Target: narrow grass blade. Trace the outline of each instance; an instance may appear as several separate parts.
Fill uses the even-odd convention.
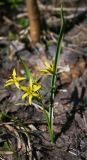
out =
[[[63,9],[62,4],[61,6],[61,25],[59,37],[58,39],[56,52],[54,64],[55,71],[54,75],[56,73],[57,69],[57,65],[59,65],[60,59],[60,55],[62,47],[62,43],[64,35],[64,22]]]
[[[64,23],[63,8],[61,4],[61,25],[60,32],[57,44],[57,48],[54,62],[54,72],[52,78],[51,89],[50,102],[49,107],[49,111],[50,117],[49,118],[50,126],[51,136],[53,136],[53,137],[51,137],[53,141],[54,135],[53,134],[53,106],[54,98],[55,94],[54,96],[55,92],[56,84],[57,68],[58,67],[60,60],[60,55],[62,47],[62,43],[64,35]]]

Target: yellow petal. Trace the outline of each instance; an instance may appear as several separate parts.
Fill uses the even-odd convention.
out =
[[[13,82],[8,82],[10,83],[7,83],[3,86],[6,87],[10,85],[13,85],[15,83]]]
[[[14,78],[16,75],[16,71],[17,70],[13,69],[13,73],[12,74]]]
[[[27,79],[24,77],[17,77],[16,79],[19,81]]]
[[[49,71],[47,72],[53,74],[53,70],[54,69],[50,68],[46,70]]]
[[[13,84],[15,84],[18,89],[19,89],[19,83],[17,81]]]
[[[33,85],[33,90],[34,92],[38,91],[41,87],[41,85]]]
[[[33,82],[31,76],[30,78],[29,85],[31,91],[32,89]]]
[[[40,94],[38,93],[33,93],[33,97],[40,97]]]
[[[27,92],[27,87],[23,86],[20,86],[20,89],[26,92]]]
[[[54,72],[54,64],[51,65],[47,62],[45,62],[45,64],[47,68],[39,71],[41,71],[41,72],[48,75],[52,75]]]
[[[44,75],[52,75],[53,73],[53,71],[51,71],[47,69],[48,70],[41,70],[43,76]]]
[[[48,68],[50,68],[50,64],[46,61],[45,62],[45,66]]]
[[[32,102],[32,95],[30,95],[29,98],[29,103],[31,106]]]
[[[46,69],[42,69],[44,70],[40,70],[41,72],[48,73],[48,70]]]
[[[54,73],[54,64],[52,64],[52,70]]]
[[[6,81],[6,83],[13,82],[13,79],[10,79]]]
[[[22,95],[22,99],[25,99],[28,95],[28,93],[26,93]]]

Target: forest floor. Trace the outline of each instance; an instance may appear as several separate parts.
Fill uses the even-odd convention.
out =
[[[62,72],[59,76],[57,86],[57,90],[55,95],[54,108],[54,131],[56,136],[56,140],[54,144],[51,144],[50,141],[46,122],[44,118],[42,110],[36,106],[34,102],[32,106],[29,106],[27,102],[24,103],[21,99],[21,92],[13,87],[4,88],[4,84],[11,74],[13,69],[16,68],[18,75],[25,75],[21,64],[18,58],[20,56],[26,63],[32,72],[34,77],[40,78],[40,81],[44,88],[43,95],[45,99],[45,103],[48,103],[50,84],[50,77],[42,77],[39,75],[38,68],[42,68],[47,58],[50,63],[55,55],[57,44],[57,40],[59,35],[60,23],[60,17],[59,19],[60,9],[59,4],[56,5],[57,0],[49,4],[44,0],[43,3],[39,2],[39,7],[40,9],[42,22],[44,22],[42,35],[41,42],[33,45],[30,40],[28,32],[27,19],[25,6],[26,5],[22,4],[15,9],[10,10],[7,6],[0,10],[0,129],[0,160],[28,160],[71,160],[87,160],[87,93],[87,6],[85,0],[84,3],[80,0],[78,4],[73,1],[73,3],[67,2],[64,7],[65,31],[60,61],[60,65],[64,67],[69,66],[70,70],[69,72]]]

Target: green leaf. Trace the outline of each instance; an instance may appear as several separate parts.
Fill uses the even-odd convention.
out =
[[[61,20],[61,25],[60,32],[57,44],[56,54],[55,57],[55,61],[54,65],[55,71],[56,73],[57,68],[57,65],[59,65],[60,59],[60,55],[62,47],[62,43],[64,35],[64,22],[63,9],[62,4],[61,6],[61,18],[60,22]],[[55,73],[54,73],[54,74],[55,74]]]
[[[50,124],[49,117],[49,112],[45,111],[47,110],[43,108],[44,110],[44,114],[46,119],[47,125],[48,123],[48,128],[50,128]]]
[[[32,77],[32,75],[28,67],[25,63],[21,58],[19,58],[23,67],[26,77],[29,81],[30,77]]]
[[[56,82],[57,76],[56,78],[57,74],[56,75],[57,72],[57,68],[59,64],[60,60],[60,55],[62,47],[62,43],[64,35],[64,23],[63,8],[61,4],[61,25],[59,37],[57,42],[57,46],[55,58],[54,63],[54,72],[52,77],[51,88],[50,100],[49,109],[49,113],[50,117],[49,115],[50,129],[50,137],[52,144],[54,139],[53,122],[53,108],[55,93],[56,86]]]
[[[18,21],[19,24],[24,28],[26,28],[28,26],[29,22],[27,18],[20,18]]]
[[[8,143],[9,142],[4,142],[2,147],[1,145],[0,147],[0,151],[11,151],[12,146],[11,145],[10,143],[10,147]]]
[[[0,5],[4,5],[4,2],[0,2]]]
[[[4,122],[11,119],[11,117],[7,115],[8,114],[4,112],[0,112],[0,121],[3,122]]]

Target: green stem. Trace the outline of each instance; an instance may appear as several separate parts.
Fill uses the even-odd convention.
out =
[[[53,143],[54,139],[53,141],[54,137],[53,133],[54,135],[53,130],[53,106],[55,93],[56,85],[56,79],[57,71],[57,67],[59,64],[59,60],[62,47],[62,44],[61,46],[64,34],[64,23],[63,10],[61,5],[61,27],[58,41],[57,45],[56,56],[55,54],[54,68],[54,72],[52,77],[51,90],[50,100],[49,109],[49,116],[50,126],[50,130],[51,134],[49,135],[51,135],[50,140],[51,138],[51,143]]]

